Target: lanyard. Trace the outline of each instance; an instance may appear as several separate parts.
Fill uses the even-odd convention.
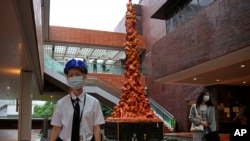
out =
[[[86,97],[86,93],[84,93],[84,100],[83,105],[80,116],[79,119],[80,117],[80,122],[81,122],[84,108],[85,107]],[[74,104],[76,100],[73,100],[71,96],[70,94],[70,96],[71,100],[73,108],[74,108]]]

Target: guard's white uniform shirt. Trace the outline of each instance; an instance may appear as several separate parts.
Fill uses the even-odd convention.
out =
[[[85,133],[86,137],[87,140],[91,140],[91,139],[93,135],[93,126],[98,125],[104,124],[105,123],[103,115],[99,101],[91,95],[82,93],[82,94],[77,97],[81,100],[79,101],[80,107],[80,113],[83,109],[83,111],[80,128],[80,133]],[[76,96],[73,94],[71,94],[71,98],[69,94],[65,96],[59,100],[58,101],[52,117],[51,124],[51,125],[56,126],[62,127],[60,134],[59,132],[59,136],[62,140],[66,141],[70,141],[71,139],[72,123],[74,110],[71,99],[76,99]],[[85,105],[83,108],[84,99],[84,95],[86,95],[86,98]]]

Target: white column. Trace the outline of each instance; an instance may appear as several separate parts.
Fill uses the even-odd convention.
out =
[[[19,109],[18,128],[18,141],[31,141],[31,135],[32,117],[32,71],[21,70],[20,77],[19,102]]]

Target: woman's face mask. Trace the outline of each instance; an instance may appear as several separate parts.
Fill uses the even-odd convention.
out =
[[[72,89],[79,89],[83,87],[84,85],[84,81],[82,76],[74,76],[69,78],[68,79],[68,83]]]
[[[209,95],[204,95],[203,100],[205,101],[209,101]]]

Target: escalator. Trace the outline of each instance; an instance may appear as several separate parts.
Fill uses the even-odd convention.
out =
[[[68,94],[69,86],[68,86],[66,78],[63,72],[63,65],[55,61],[51,58],[47,56],[45,56],[44,65],[44,70],[45,88],[44,93],[52,93],[56,91],[58,93],[62,95],[62,97]],[[98,78],[94,77],[87,77],[87,79],[84,87],[84,91],[89,94],[95,97],[102,103],[108,106],[112,107],[116,105],[119,101],[121,90],[120,90]],[[48,87],[52,85],[53,88]]]
[[[113,107],[118,103],[120,98],[121,92],[121,90],[100,79],[96,77],[94,77],[88,76],[84,88],[85,92],[95,97],[102,103],[108,106]],[[50,57],[45,55],[44,63],[45,65],[44,70],[45,86],[50,87],[47,85],[54,85],[53,90],[54,88],[57,93],[59,93],[63,96],[67,94],[68,94],[69,86],[68,86],[66,78],[63,72],[63,70],[64,66],[61,64],[55,61],[51,58]],[[155,101],[153,99],[149,98],[150,104],[152,108],[159,117],[164,121],[164,125],[166,125],[170,130],[174,130],[174,129],[176,125],[176,120],[175,120],[173,115],[172,115],[168,112]],[[47,90],[49,91],[44,91],[49,93],[54,92],[51,90]]]

